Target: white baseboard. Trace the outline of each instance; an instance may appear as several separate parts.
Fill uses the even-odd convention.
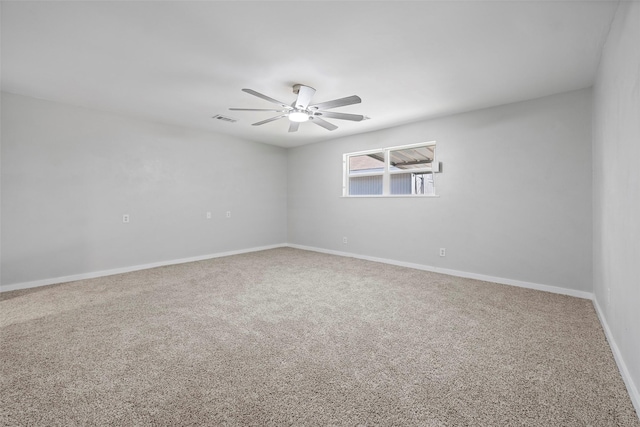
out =
[[[638,388],[631,377],[626,364],[612,334],[605,317],[595,296],[593,299],[593,303],[606,337],[608,341],[618,367],[638,416],[640,419],[640,394]]]
[[[92,272],[53,278],[0,286],[0,292],[5,292],[49,285],[107,276],[135,271],[170,265],[179,264],[216,258],[283,247],[289,246],[286,244],[271,245],[217,253],[185,258],[163,261],[152,263]]]
[[[484,281],[532,289],[587,299],[593,299],[593,293],[565,288],[534,283],[505,278],[491,276],[463,271],[448,269],[413,263],[369,256],[314,247],[292,244],[288,244],[289,247],[306,250],[360,259],[405,267],[439,273],[458,277],[469,278]]]
[[[46,279],[0,286],[0,292],[17,290],[100,277],[158,267],[204,260],[283,247],[288,247],[372,261],[444,274],[461,277],[544,291],[588,299],[593,299],[593,294],[588,292],[504,278],[419,264],[376,257],[301,245],[284,243],[273,245],[263,246],[186,258],[163,261],[152,263],[119,268]]]

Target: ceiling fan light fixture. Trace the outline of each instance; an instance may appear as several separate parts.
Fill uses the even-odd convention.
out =
[[[309,119],[309,115],[308,113],[304,111],[295,110],[291,112],[288,115],[289,120],[293,122],[299,122],[297,123],[308,121]]]

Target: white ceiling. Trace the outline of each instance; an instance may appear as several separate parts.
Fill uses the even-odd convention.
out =
[[[600,54],[617,2],[607,1],[515,1],[429,2],[370,1],[152,2],[24,2],[2,2],[1,30],[2,90],[9,92],[142,117],[151,120],[204,129],[280,146],[290,147],[389,127],[417,120],[544,96],[545,95],[592,86]],[[328,119],[340,128],[331,132],[311,123],[303,123],[297,133],[288,134],[288,121],[283,119],[260,126],[250,125],[278,113],[228,111],[228,107],[273,108],[273,104],[240,91],[246,87],[286,102],[295,100],[291,87],[295,82],[315,87],[314,103],[359,94],[363,103],[332,110],[367,115],[372,119],[358,122]],[[235,124],[210,119],[216,113],[239,119]]]

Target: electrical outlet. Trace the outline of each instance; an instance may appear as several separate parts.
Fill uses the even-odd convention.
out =
[[[129,223],[129,214],[124,214],[122,217],[122,222],[125,223]]]
[[[343,237],[343,244],[347,244],[348,242],[348,241],[347,237]]]
[[[212,217],[212,213],[209,211],[207,211],[206,214],[206,219],[211,219]]]
[[[227,211],[226,214],[226,218],[231,218],[231,211]]]
[[[444,248],[440,248],[439,252],[439,256],[441,257],[445,257],[446,255],[446,249]]]

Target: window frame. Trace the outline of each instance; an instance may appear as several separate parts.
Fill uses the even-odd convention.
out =
[[[342,197],[354,198],[371,197],[403,197],[420,198],[439,197],[439,194],[390,194],[391,188],[391,176],[396,174],[411,173],[432,173],[433,179],[434,193],[436,190],[435,174],[440,172],[439,162],[437,158],[437,152],[434,147],[434,157],[429,167],[399,170],[391,170],[391,152],[420,147],[437,146],[436,141],[427,141],[418,143],[374,149],[348,153],[343,153],[343,186]],[[358,174],[351,174],[350,167],[350,158],[375,153],[382,153],[384,157],[384,168],[382,172],[377,172]],[[349,190],[350,178],[354,177],[373,176],[379,176],[382,175],[383,182],[382,189],[382,194],[356,195],[349,194]]]

